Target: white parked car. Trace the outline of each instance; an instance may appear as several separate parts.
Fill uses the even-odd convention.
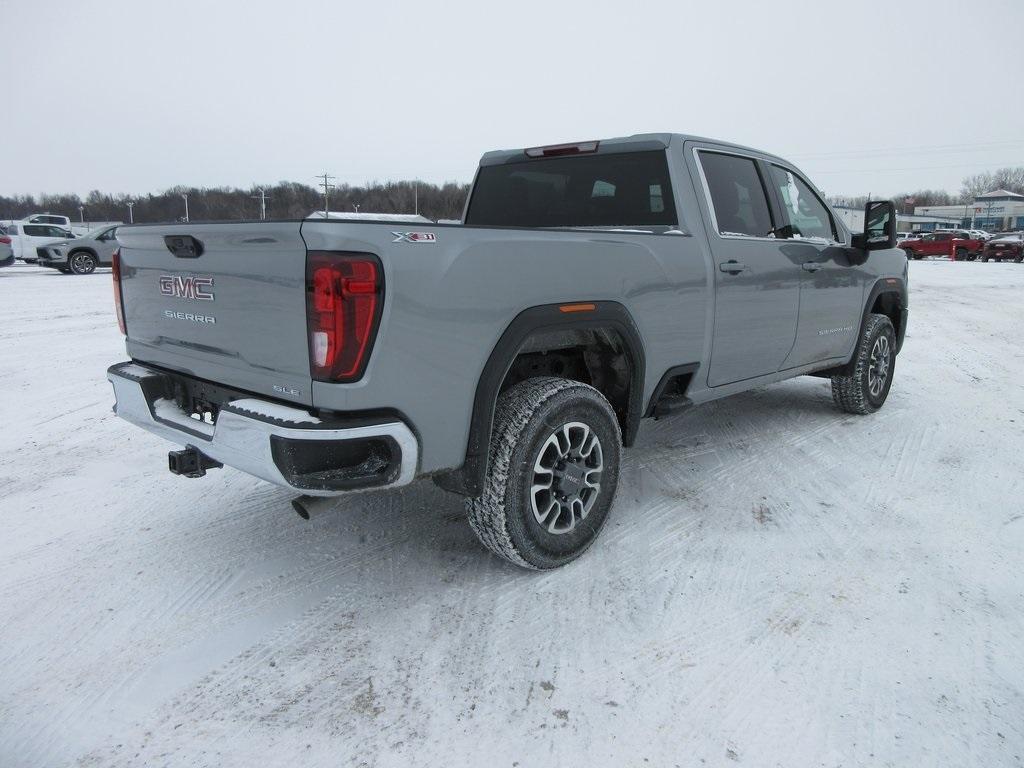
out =
[[[7,235],[10,239],[14,257],[28,263],[35,263],[38,257],[37,248],[58,241],[70,239],[75,237],[69,230],[52,224],[40,224],[24,223],[19,221],[7,226]]]
[[[34,224],[49,224],[58,226],[64,229],[71,230],[71,221],[69,217],[65,216],[47,213],[37,213],[25,217],[19,221],[13,223]]]

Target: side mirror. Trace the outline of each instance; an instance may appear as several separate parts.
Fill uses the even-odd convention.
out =
[[[865,206],[864,213],[864,232],[854,236],[853,241],[854,246],[866,251],[895,248],[897,243],[896,230],[896,214],[894,204],[890,201],[868,201]]]

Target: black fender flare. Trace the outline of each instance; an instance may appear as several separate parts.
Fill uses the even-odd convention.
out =
[[[863,329],[873,306],[880,295],[888,293],[892,293],[898,296],[901,313],[900,323],[897,329],[896,351],[898,355],[902,347],[906,331],[908,311],[908,292],[906,283],[902,278],[888,276],[878,278],[869,293],[863,309],[860,331]]]
[[[626,446],[633,445],[643,411],[643,391],[646,363],[642,338],[630,313],[622,304],[612,301],[589,301],[585,304],[594,308],[581,311],[565,311],[564,307],[580,307],[579,303],[534,306],[520,312],[508,325],[489,355],[477,384],[472,411],[464,464],[459,468],[435,475],[435,482],[444,489],[469,496],[477,496],[482,490],[486,469],[495,409],[500,387],[518,354],[532,336],[550,331],[569,330],[606,330],[617,334],[629,359],[630,374],[629,399],[623,432],[623,441]]]

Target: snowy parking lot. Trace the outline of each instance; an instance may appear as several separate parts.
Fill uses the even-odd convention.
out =
[[[874,417],[849,416],[833,408],[827,380],[804,378],[737,396],[644,426],[625,463],[619,494],[604,534],[584,557],[562,570],[538,574],[513,569],[483,550],[466,523],[461,499],[422,481],[401,491],[318,502],[335,509],[306,523],[292,511],[288,493],[228,468],[191,481],[166,472],[169,444],[115,419],[105,369],[126,357],[113,313],[109,269],[79,278],[20,264],[0,272],[0,765],[453,766],[1007,766],[1024,763],[1024,265],[923,261],[910,264],[910,330],[887,405]]]

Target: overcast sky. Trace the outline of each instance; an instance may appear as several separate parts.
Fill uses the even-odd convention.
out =
[[[1006,165],[1024,165],[1024,0],[857,2],[744,0],[573,2],[320,2],[306,1],[108,2],[0,0],[0,63],[6,99],[0,126],[0,194],[55,192],[149,192],[175,185],[247,185],[287,180],[311,183],[325,169],[349,183],[402,178],[470,181],[479,155],[487,150],[659,131],[691,133],[736,141],[780,154],[798,163],[828,194],[887,194],[924,187],[958,190],[963,175]]]

